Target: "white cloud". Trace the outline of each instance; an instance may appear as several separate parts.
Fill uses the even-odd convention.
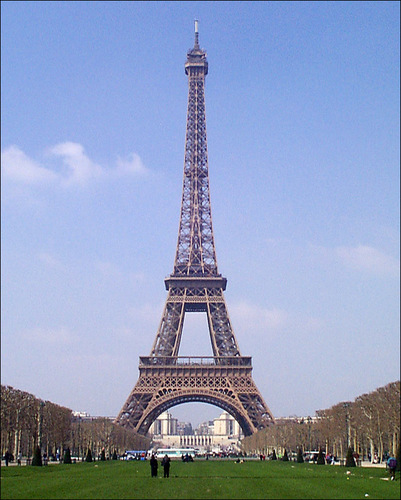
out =
[[[63,142],[49,149],[49,154],[56,156],[61,157],[64,164],[67,168],[67,175],[65,175],[64,180],[69,184],[83,184],[91,179],[99,177],[103,174],[102,168],[91,160],[89,158],[85,153],[83,146],[77,143],[69,142]]]
[[[140,272],[136,273],[127,273],[124,269],[120,267],[116,264],[112,262],[101,260],[96,260],[93,265],[96,271],[104,278],[116,280],[125,279],[129,280],[130,286],[139,286],[146,281],[146,277],[145,273]]]
[[[245,340],[251,346],[253,342],[263,345],[267,338],[271,341],[293,334],[295,330],[298,336],[308,337],[310,335],[320,331],[324,328],[324,321],[317,317],[309,316],[299,312],[288,311],[275,308],[270,309],[244,301],[240,301],[229,305],[229,310],[232,321],[232,325],[238,339],[245,332],[252,332],[251,337]]]
[[[310,249],[314,265],[328,266],[327,264],[333,265],[337,267],[346,268],[361,272],[379,275],[388,275],[398,277],[400,272],[400,261],[390,255],[385,253],[378,249],[367,245],[347,246],[340,246],[332,248],[320,246],[310,245]]]
[[[295,322],[294,323],[294,328],[299,328],[300,323],[302,326],[302,331],[304,331],[308,333],[308,334],[322,330],[326,327],[324,321],[318,318],[314,317],[310,317],[308,318],[304,318],[300,320],[299,319]]]
[[[38,327],[31,330],[27,330],[22,333],[22,337],[27,341],[43,343],[60,344],[72,344],[75,340],[75,335],[66,328],[65,327],[55,328],[44,328]]]
[[[337,257],[348,266],[354,269],[362,271],[368,271],[376,273],[382,273],[399,274],[400,270],[400,264],[398,260],[372,247],[360,245],[356,247],[338,247],[334,250]]]
[[[38,163],[30,158],[16,146],[10,146],[1,152],[1,166],[2,176],[15,182],[19,182],[27,184],[34,184],[52,182],[57,179],[57,175],[49,169],[43,167]]]
[[[239,323],[240,328],[243,324],[249,329],[262,329],[271,331],[275,331],[280,329],[286,325],[288,321],[287,315],[284,311],[276,309],[268,309],[251,304],[243,301],[230,305],[230,311],[232,316],[235,317],[235,323]],[[235,330],[237,328],[233,325]]]
[[[42,252],[38,256],[41,261],[49,267],[55,269],[61,269],[63,266],[61,262],[54,256],[48,253],[44,252]]]
[[[147,276],[146,274],[142,272],[137,272],[139,273],[130,273],[129,276],[130,280],[134,283],[145,283],[147,278]]]
[[[130,317],[134,318],[139,324],[144,325],[150,325],[155,323],[155,319],[157,318],[157,323],[161,318],[164,308],[165,303],[164,300],[161,304],[160,302],[159,305],[146,303],[141,306],[137,307],[134,306],[130,308],[129,313]]]
[[[123,275],[120,269],[114,264],[113,263],[99,260],[97,260],[94,265],[97,270],[105,277],[109,278],[118,279],[122,277]]]
[[[84,185],[95,179],[143,175],[149,171],[144,165],[138,154],[132,153],[125,159],[118,157],[115,166],[107,167],[100,166],[87,155],[83,146],[77,142],[66,141],[46,149],[44,160],[40,162],[32,159],[16,146],[11,146],[3,150],[1,154],[1,160],[2,178],[21,184],[44,184],[52,182],[61,186]],[[61,165],[56,162],[61,159]]]
[[[136,153],[132,153],[126,158],[128,159],[123,159],[119,157],[117,161],[117,167],[116,171],[118,175],[135,174],[144,174],[148,172],[148,169],[145,167],[140,158]]]

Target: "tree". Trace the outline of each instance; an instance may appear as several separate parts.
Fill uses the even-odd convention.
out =
[[[69,440],[71,421],[71,410],[54,404],[48,401],[44,402],[40,400],[33,395],[9,386],[1,386],[1,403],[0,407],[1,425],[1,449],[9,448],[15,456],[20,452],[28,457],[33,456],[37,445],[41,442],[41,449],[50,455],[54,446],[54,452]]]
[[[345,467],[356,467],[356,464],[353,455],[353,451],[351,447],[349,447],[347,451]]]
[[[72,462],[71,457],[70,448],[67,448],[64,454],[64,463],[67,464],[71,464]]]
[[[322,449],[320,448],[319,447],[319,451],[317,459],[317,464],[320,465],[325,465],[325,460]]]
[[[396,471],[400,471],[401,465],[401,437],[399,437],[398,442],[396,453],[396,457],[395,457],[397,461]]]
[[[297,463],[304,463],[303,453],[302,448],[298,448],[297,461]]]
[[[42,460],[41,451],[38,445],[35,449],[34,451],[34,455],[32,461],[32,466],[42,466]]]

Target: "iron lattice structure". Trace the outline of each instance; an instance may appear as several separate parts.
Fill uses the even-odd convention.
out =
[[[115,421],[125,427],[130,428],[141,434],[146,434],[150,426],[160,413],[175,405],[187,402],[206,402],[220,407],[229,412],[239,423],[245,436],[274,422],[274,418],[253,381],[251,357],[241,356],[228,313],[224,296],[227,280],[218,273],[212,223],[209,183],[205,104],[205,77],[208,72],[208,64],[205,51],[199,47],[198,25],[195,20],[195,46],[188,51],[185,69],[189,86],[182,201],[177,246],[173,273],[164,281],[168,293],[162,317],[150,356],[140,357],[138,381],[125,403]],[[213,355],[209,357],[182,357],[178,356],[186,312],[206,312]]]

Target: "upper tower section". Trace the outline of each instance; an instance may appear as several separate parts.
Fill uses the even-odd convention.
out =
[[[195,40],[194,47],[188,51],[185,66],[185,72],[188,77],[188,101],[183,186],[180,223],[175,262],[172,277],[209,278],[214,278],[218,277],[217,265],[212,225],[209,186],[205,103],[205,76],[209,70],[205,51],[199,48],[198,22],[195,20]]]
[[[207,75],[208,71],[208,63],[206,57],[207,54],[204,50],[200,49],[199,42],[198,22],[199,21],[195,20],[195,38],[194,47],[188,51],[187,56],[187,60],[185,64],[185,74],[189,76],[199,74],[199,70],[203,71],[203,75]]]

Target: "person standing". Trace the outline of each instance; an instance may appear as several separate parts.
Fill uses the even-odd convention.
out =
[[[154,454],[152,454],[150,461],[151,473],[151,477],[157,477],[158,462]]]
[[[164,457],[163,456],[162,464],[164,471],[164,478],[169,477],[170,465],[170,459],[166,453]]]

